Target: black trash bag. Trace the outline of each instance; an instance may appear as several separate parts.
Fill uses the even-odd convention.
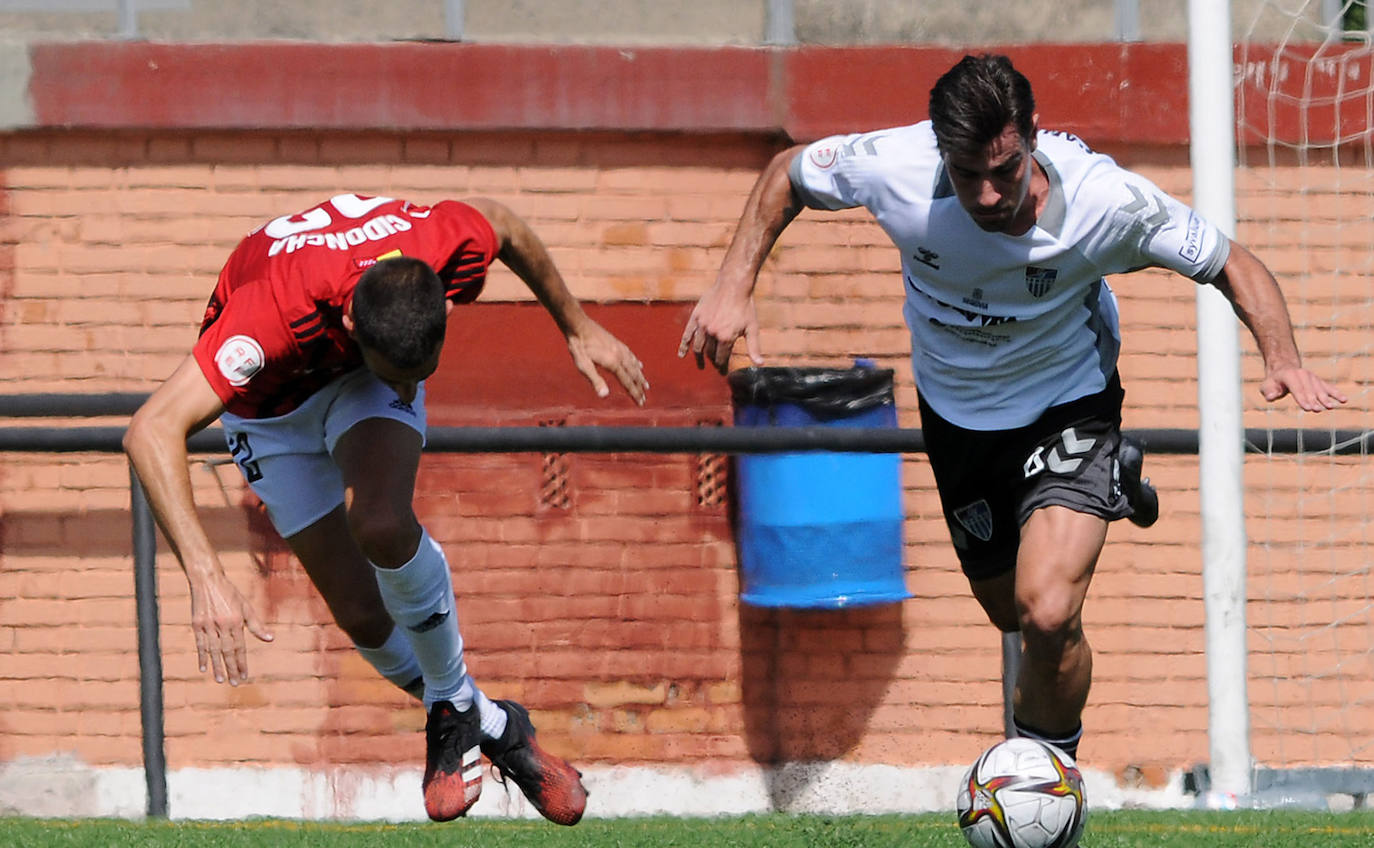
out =
[[[813,367],[751,367],[734,371],[726,375],[735,408],[750,407],[766,408],[783,403],[796,405],[818,420],[832,420],[850,417],[877,407],[894,403],[894,370],[860,367],[841,369]]]

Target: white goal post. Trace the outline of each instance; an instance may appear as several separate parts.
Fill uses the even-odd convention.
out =
[[[1322,805],[1341,795],[1363,805],[1374,791],[1374,465],[1370,461],[1370,362],[1374,360],[1374,60],[1366,0],[1190,0],[1188,48],[1193,206],[1263,257],[1281,281],[1306,365],[1350,395],[1347,406],[1315,416],[1302,413],[1289,401],[1266,405],[1252,390],[1262,371],[1252,345],[1239,343],[1239,325],[1224,300],[1205,287],[1198,294],[1199,474],[1209,712],[1209,772],[1199,786],[1214,803]],[[1276,448],[1275,434],[1287,427],[1312,435],[1330,431],[1329,448]]]
[[[1246,635],[1246,546],[1243,459],[1243,434],[1238,323],[1228,301],[1217,290],[1203,285],[1197,289],[1197,320],[1199,423],[1199,492],[1203,534],[1202,550],[1208,696],[1208,726],[1211,792],[1224,796],[1241,797],[1251,794]],[[1188,36],[1190,148],[1195,209],[1229,234],[1235,236],[1235,158],[1233,64],[1229,3],[1218,0],[1189,0]]]

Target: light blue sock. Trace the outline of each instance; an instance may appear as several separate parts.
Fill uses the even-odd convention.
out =
[[[463,643],[458,626],[454,596],[448,564],[438,544],[425,532],[412,559],[399,568],[389,569],[374,566],[381,595],[385,606],[412,647],[425,681],[424,705],[427,711],[438,700],[450,701],[461,712],[473,704],[475,688],[467,673],[463,655]]]
[[[382,676],[403,690],[417,679],[422,677],[422,671],[412,646],[400,627],[395,626],[384,644],[375,648],[369,648],[354,644],[358,651]]]
[[[385,677],[403,689],[422,673],[425,682],[423,700],[427,712],[436,701],[447,700],[462,712],[474,703],[478,706],[482,733],[489,738],[500,738],[506,727],[508,715],[478,688],[467,673],[463,655],[463,643],[458,628],[450,571],[440,546],[425,531],[414,558],[397,570],[374,567],[384,604],[397,623],[386,643],[380,649],[358,649]]]

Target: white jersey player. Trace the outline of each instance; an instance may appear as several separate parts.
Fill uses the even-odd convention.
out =
[[[1047,180],[1044,208],[1027,231],[1014,237],[981,228],[961,205],[942,160],[929,120],[912,126],[819,140],[791,159],[788,177],[805,205],[822,210],[866,206],[901,252],[906,298],[904,314],[912,335],[913,369],[922,397],[945,418],[968,429],[997,430],[1029,425],[1048,407],[1103,390],[1115,367],[1119,341],[1116,301],[1103,276],[1149,266],[1167,267],[1204,284],[1219,274],[1230,250],[1225,234],[1145,179],[1121,168],[1070,134],[1038,131],[1032,158]]]
[[[1345,403],[1345,396],[1303,367],[1283,297],[1271,273],[1255,256],[1184,205],[1069,134],[1040,131],[1030,84],[1003,55],[966,56],[937,81],[930,95],[930,120],[906,127],[833,137],[778,153],[757,180],[713,286],[704,293],[688,320],[678,352],[727,371],[735,342],[743,336],[752,363],[762,364],[753,294],[759,269],[781,232],[805,206],[829,210],[865,206],[900,250],[923,433],[950,535],[975,597],[1000,631],[1021,633],[1024,649],[1013,705],[1018,732],[1051,742],[1076,756],[1091,675],[1091,651],[1081,628],[1081,608],[1111,521],[1126,517],[1145,527],[1156,519],[1159,505],[1141,471],[1142,449],[1119,433],[1123,391],[1115,369],[1120,342],[1116,302],[1104,276],[1150,267],[1167,268],[1222,292],[1251,331],[1265,362],[1261,394],[1271,402],[1291,393],[1301,409],[1317,412]]]

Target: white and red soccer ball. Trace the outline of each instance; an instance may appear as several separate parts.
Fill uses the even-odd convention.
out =
[[[976,848],[1072,848],[1078,844],[1087,815],[1082,778],[1074,760],[1058,748],[1027,738],[1013,738],[994,745],[982,753],[965,774],[958,792],[957,808],[960,827],[969,843]]]

